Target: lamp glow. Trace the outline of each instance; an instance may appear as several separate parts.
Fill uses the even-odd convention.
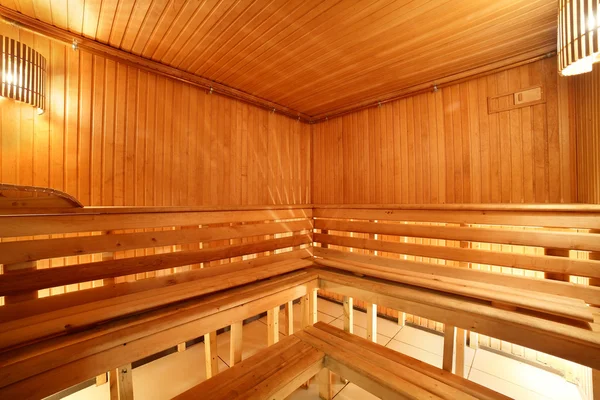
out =
[[[45,109],[46,60],[41,54],[24,44],[4,36],[0,35],[0,45],[2,56],[0,60],[1,73],[0,92],[0,96],[12,99],[29,104],[43,113]]]
[[[558,27],[558,55],[559,71],[561,75],[566,76],[575,75],[593,71],[593,64],[600,61],[600,0],[559,0]]]

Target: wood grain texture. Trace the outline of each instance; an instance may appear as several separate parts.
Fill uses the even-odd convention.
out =
[[[32,46],[49,60],[48,81],[48,109],[44,115],[38,116],[33,108],[4,98],[0,99],[0,181],[4,183],[43,186],[65,191],[78,199],[85,205],[171,206],[184,205],[298,204],[310,202],[310,129],[308,125],[229,98],[207,93],[195,87],[82,51],[73,51],[64,45],[5,24],[0,24],[0,33]]]
[[[490,203],[557,203],[574,202],[571,145],[568,131],[559,122],[559,96],[564,95],[565,87],[557,83],[556,58],[550,58],[443,88],[437,91],[410,97],[313,125],[313,204],[385,204]],[[545,103],[497,113],[488,114],[487,97],[508,92],[542,84],[547,95]]]
[[[571,121],[576,138],[577,164],[577,202],[600,204],[600,65],[595,64],[593,72],[568,78],[570,87],[571,103]]]
[[[295,0],[285,2],[245,0],[239,1],[101,0],[84,3],[76,0],[3,0],[0,4],[25,15],[82,36],[214,81],[312,116],[324,116],[357,104],[371,103],[391,97],[407,88],[471,70],[512,57],[535,57],[556,50],[557,0],[499,0],[495,1],[447,0],[417,1],[395,0],[357,2],[352,0],[303,1]]]

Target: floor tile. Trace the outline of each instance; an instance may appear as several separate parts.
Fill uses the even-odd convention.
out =
[[[417,359],[424,362],[437,367],[438,368],[442,368],[442,356],[415,346],[393,339],[385,346],[401,353]]]
[[[547,398],[535,392],[487,373],[478,370],[474,368],[472,368],[469,375],[469,380],[470,380],[484,386],[517,400],[547,400]]]
[[[444,338],[440,335],[420,329],[409,326],[405,326],[398,334],[394,336],[394,340],[402,342],[438,355],[443,357],[443,346]],[[475,355],[475,350],[465,345],[465,365],[471,366]]]
[[[317,310],[329,315],[335,318],[339,318],[343,316],[343,307],[342,305],[319,297],[317,301]]]
[[[347,384],[333,399],[336,400],[375,400],[379,398],[368,392],[364,390],[358,386],[352,383]]]
[[[63,398],[63,400],[109,400],[110,396],[110,388],[108,383],[99,386],[93,385],[72,394]]]
[[[400,331],[402,327],[395,322],[383,318],[377,317],[377,331],[378,333],[388,337],[393,337]],[[358,310],[354,310],[354,324],[361,327],[366,329],[367,325],[367,317],[366,313]]]
[[[242,359],[246,359],[268,346],[268,330],[267,325],[257,320],[243,326],[242,337]],[[229,345],[230,331],[218,335],[217,340],[218,356],[228,364],[230,355]]]
[[[177,352],[144,365],[133,370],[133,382],[135,397],[140,399],[155,400],[169,399],[193,387],[206,379],[205,368],[204,343],[199,343],[189,348],[182,352]],[[219,360],[219,370],[220,372],[228,368],[226,364]]]
[[[353,329],[353,333],[358,336],[367,339],[367,329],[357,325],[354,325]],[[392,339],[387,336],[378,333],[377,338],[377,343],[384,346]],[[343,330],[344,326],[343,320],[338,318],[329,324],[336,327]]]
[[[558,375],[523,362],[488,351],[482,349],[478,350],[473,363],[473,368],[504,380],[515,384],[549,398],[562,399],[580,399],[579,391],[576,386],[568,382],[562,377]]]

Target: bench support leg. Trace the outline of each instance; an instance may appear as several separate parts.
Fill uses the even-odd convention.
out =
[[[310,293],[310,300],[309,304],[310,312],[310,324],[312,325],[318,322],[317,295],[317,293],[318,289],[313,289]]]
[[[243,321],[232,323],[230,331],[230,367],[242,361],[242,341]]]
[[[353,297],[344,296],[343,301],[343,307],[344,325],[344,329],[346,332],[353,333],[353,328],[354,324],[353,319]]]
[[[302,330],[310,325],[311,325],[310,320],[310,306],[309,308],[310,299],[311,295],[308,293],[302,297],[300,302],[302,319],[301,317],[301,324]]]
[[[294,326],[293,305],[293,301],[288,301],[285,305],[284,311],[285,321],[285,332],[287,336],[292,335],[294,332]]]
[[[279,306],[268,310],[267,313],[268,337],[268,345],[271,346],[279,341]]]
[[[96,386],[100,386],[108,382],[108,373],[104,373],[96,376]]]
[[[454,345],[455,339],[455,327],[447,324],[445,326],[444,339],[443,358],[443,362],[442,369],[449,372],[452,372],[453,360]]]
[[[110,400],[134,400],[133,391],[132,368],[131,363],[114,370],[110,371]]]
[[[333,390],[332,379],[333,375],[331,371],[327,368],[323,368],[318,374],[319,394],[319,398],[323,400],[331,400],[333,397]]]
[[[399,311],[398,312],[398,325],[402,327],[405,326],[406,322],[406,313]]]
[[[465,351],[465,330],[457,327],[456,332],[456,353],[455,370],[455,374],[461,376],[459,377],[464,377]]]
[[[367,315],[367,340],[377,343],[377,305],[370,303],[366,303]]]
[[[217,342],[217,332],[213,331],[204,335],[205,354],[206,374],[207,380],[218,373],[218,365]]]

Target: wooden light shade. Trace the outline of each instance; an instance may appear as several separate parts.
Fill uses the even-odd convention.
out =
[[[0,45],[2,49],[1,70],[1,82],[0,95],[9,98],[29,104],[38,109],[38,113],[43,113],[45,109],[46,60],[41,54],[28,46],[13,39],[0,35]]]
[[[574,75],[592,71],[593,64],[600,61],[600,16],[599,9],[600,0],[559,0],[558,29],[558,60],[560,73],[564,76]]]

